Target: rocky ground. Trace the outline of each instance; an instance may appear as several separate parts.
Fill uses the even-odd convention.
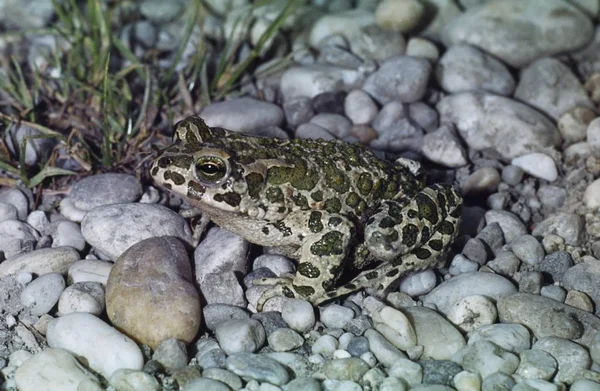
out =
[[[600,9],[598,0],[361,0],[313,1],[296,8],[264,50],[270,52],[242,88],[223,100],[177,114],[178,120],[195,111],[210,125],[263,136],[339,139],[422,161],[430,182],[455,183],[466,199],[459,236],[440,268],[403,276],[398,289],[380,298],[361,292],[317,308],[302,299],[271,299],[259,314],[254,307],[264,288],[252,285],[252,279],[296,271],[293,261],[211,225],[196,248],[190,223],[176,212],[190,208],[185,202],[151,186],[142,160],[138,172],[96,174],[72,182],[69,191],[2,187],[0,194],[0,319],[0,390],[383,390],[577,390],[600,390],[600,157],[600,30],[597,26]],[[185,2],[143,1],[125,4],[138,19],[123,24],[122,33],[140,58],[158,46],[167,53],[161,60],[166,68],[173,63],[173,42],[180,41]],[[252,10],[248,30],[237,28],[236,20],[247,11],[247,0],[206,1],[212,12],[194,30],[182,58],[190,58],[203,35],[215,41],[236,33],[246,42],[240,49],[246,56],[287,2],[276,1]],[[50,1],[0,1],[0,26],[7,30],[45,27],[54,20]],[[49,66],[42,54],[62,47],[59,38],[38,35],[18,44],[28,63]],[[37,139],[26,148],[26,163],[35,165],[53,145],[48,139]],[[35,128],[20,125],[3,134],[11,153],[17,154],[10,140],[37,133]],[[284,57],[292,60],[267,76],[260,72]],[[1,41],[5,56],[14,43]],[[62,167],[77,167],[78,161],[65,160]]]

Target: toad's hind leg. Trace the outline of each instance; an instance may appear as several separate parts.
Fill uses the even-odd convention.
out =
[[[365,288],[373,288],[379,291],[385,290],[400,277],[408,272],[421,270],[435,266],[440,256],[444,255],[449,246],[456,236],[460,217],[461,198],[452,187],[445,185],[435,185],[424,190],[399,212],[400,220],[415,223],[414,213],[419,211],[419,202],[422,202],[424,195],[430,198],[435,197],[437,203],[441,204],[437,209],[440,215],[435,225],[431,225],[429,220],[423,225],[432,228],[431,234],[419,234],[420,241],[412,246],[407,246],[412,249],[407,253],[401,254],[372,270],[364,271],[348,283],[327,293],[327,299],[331,299]]]

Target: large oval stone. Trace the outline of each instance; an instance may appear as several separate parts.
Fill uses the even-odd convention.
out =
[[[174,338],[188,343],[192,341],[199,329],[201,321],[200,297],[193,283],[192,271],[189,258],[184,246],[178,238],[167,236],[147,239],[132,246],[119,257],[112,269],[108,279],[106,290],[106,307],[108,316],[115,326],[140,343],[148,344],[154,349],[164,340]]]

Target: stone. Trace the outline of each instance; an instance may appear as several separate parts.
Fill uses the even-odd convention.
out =
[[[192,271],[186,249],[179,239],[172,237],[158,237],[142,241],[128,249],[116,262],[110,273],[106,289],[106,307],[108,316],[114,325],[136,340],[155,348],[164,340],[174,338],[189,343],[194,339],[200,327],[202,315],[199,296],[193,283]]]
[[[217,102],[206,106],[201,110],[200,115],[209,127],[222,127],[229,130],[253,134],[254,132],[266,127],[273,126],[279,126],[283,123],[284,113],[280,107],[272,103],[261,101],[253,98],[243,97],[221,102]]]
[[[106,173],[88,176],[72,185],[69,196],[74,206],[82,210],[87,211],[102,205],[130,203],[138,201],[142,194],[142,186],[138,179],[134,176],[126,174],[116,173]],[[120,191],[113,191],[118,188]]]
[[[351,120],[353,124],[369,124],[372,122],[379,111],[376,104],[370,96],[362,90],[357,89],[350,92],[346,97],[344,103],[344,114]]]
[[[222,349],[229,355],[241,352],[248,352],[253,353],[259,350],[266,342],[266,334],[264,328],[260,322],[254,319],[233,319],[219,324],[215,331],[215,335]]]
[[[463,92],[443,97],[436,106],[440,114],[442,123],[447,122],[454,124],[460,135],[471,148],[478,151],[489,149],[496,151],[505,159],[511,159],[546,147],[559,146],[561,138],[557,128],[545,115],[526,105],[509,98],[482,92]]]
[[[397,56],[389,59],[383,62],[377,71],[368,76],[363,85],[363,90],[376,99],[379,103],[384,104],[394,101],[399,101],[403,103],[411,103],[419,100],[424,96],[431,71],[431,66],[428,60],[421,58],[406,56]]]
[[[24,307],[28,308],[32,315],[36,316],[40,316],[49,312],[58,301],[61,294],[65,288],[65,281],[62,275],[57,273],[47,273],[37,278],[27,285],[21,293],[20,300]]]
[[[421,18],[425,11],[425,6],[417,0],[384,0],[379,3],[375,11],[375,20],[378,25],[385,29],[397,31],[403,33],[410,31],[419,24]]]
[[[34,274],[41,275],[48,273],[58,273],[66,276],[69,266],[80,259],[80,255],[75,249],[68,247],[59,247],[55,248],[47,248],[35,250],[27,253],[19,254],[9,258],[0,264],[0,277],[23,272],[29,272]]]

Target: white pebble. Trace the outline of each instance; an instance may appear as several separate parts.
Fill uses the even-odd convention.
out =
[[[583,196],[583,201],[586,206],[591,209],[595,209],[600,208],[600,178],[592,182],[586,189]]]
[[[351,357],[351,354],[347,351],[342,349],[338,349],[334,351],[332,356],[334,360],[335,359],[340,359],[347,358]]]
[[[105,286],[107,282],[113,263],[99,260],[86,260],[88,259],[75,262],[68,268],[68,281],[70,285],[78,282],[91,281],[100,283]]]
[[[427,293],[432,290],[435,286],[437,281],[435,273],[433,270],[425,270],[425,271],[414,273],[407,276],[402,279],[399,286],[400,291],[407,294],[412,297],[422,295]]]
[[[25,287],[21,293],[20,299],[23,306],[28,307],[33,315],[38,316],[48,313],[56,303],[57,303],[62,292],[65,288],[65,282],[63,276],[57,273],[49,273],[40,276]]]
[[[453,381],[455,387],[457,391],[477,391],[481,390],[481,379],[478,373],[472,373],[468,371],[462,371],[454,376]]]
[[[484,296],[478,295],[472,295],[463,298],[454,304],[454,305],[448,314],[448,319],[460,329],[465,332],[472,331],[486,325],[493,324],[497,317],[497,310],[494,304]]]
[[[332,328],[343,328],[346,324],[348,322],[354,318],[354,311],[350,308],[335,304],[331,304],[324,309],[321,314],[321,320],[327,327]]]
[[[417,57],[421,57],[426,58],[432,62],[436,62],[439,58],[439,50],[436,45],[429,40],[424,38],[418,37],[413,37],[408,40],[406,51],[406,55]]]
[[[412,361],[408,359],[398,359],[394,364],[389,370],[389,375],[399,378],[404,380],[411,386],[417,385],[421,383],[423,378],[423,372],[422,368],[419,364]]]
[[[590,146],[597,151],[600,150],[600,116],[589,123],[586,133],[587,141]]]
[[[153,391],[161,389],[159,383],[153,376],[141,371],[134,371],[130,369],[120,369],[115,371],[109,380],[110,385],[114,387],[117,390],[146,391]]]
[[[333,352],[337,349],[338,345],[338,340],[334,337],[330,335],[323,335],[316,340],[312,347],[312,351],[313,355],[316,354],[321,354],[325,356],[329,356],[333,354]]]
[[[558,177],[558,173],[556,165],[553,159],[547,155],[542,153],[530,153],[513,159],[510,164],[520,167],[525,172],[531,175],[551,182],[556,180]]]
[[[313,305],[307,301],[302,299],[289,299],[284,302],[281,313],[283,320],[287,323],[289,327],[296,331],[303,333],[311,329],[314,325],[316,320]]]
[[[345,97],[344,108],[345,114],[355,125],[364,124],[370,124],[374,119],[379,111],[376,104],[370,96],[362,90],[353,90]]]
[[[367,304],[368,298],[365,301],[365,308],[371,316],[373,321],[375,330],[379,331],[384,337],[396,347],[402,350],[406,350],[411,347],[416,345],[417,341],[416,333],[412,325],[406,316],[398,310],[386,305],[382,306],[371,304]],[[378,308],[377,311],[373,309]]]
[[[105,291],[100,283],[87,281],[73,284],[66,288],[61,294],[58,305],[58,313],[60,317],[70,313],[77,312],[86,312],[95,315],[100,315],[104,309],[105,299]]]
[[[134,341],[98,318],[88,313],[74,313],[55,319],[48,325],[47,336],[48,346],[55,348],[61,348],[69,351],[76,355],[86,357],[90,367],[109,379],[115,370],[123,368],[138,370],[142,368],[144,361],[141,351]]]

